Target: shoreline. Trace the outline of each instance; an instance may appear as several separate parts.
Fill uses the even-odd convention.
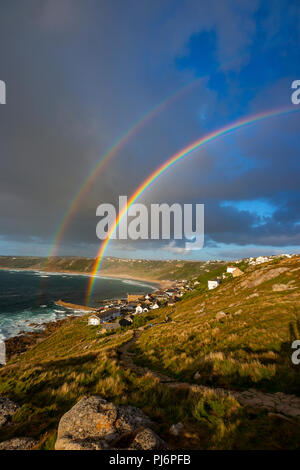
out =
[[[49,336],[54,331],[66,322],[79,317],[80,316],[84,316],[95,311],[97,307],[89,307],[82,305],[66,302],[61,299],[53,301],[54,303],[59,306],[75,311],[76,310],[82,310],[82,315],[78,315],[66,316],[55,321],[51,320],[42,323],[37,331],[20,331],[13,336],[4,339],[8,349],[8,354],[9,358],[22,353],[37,342]],[[108,279],[110,278],[122,281],[124,280],[148,283],[150,288],[154,290],[167,288],[174,283],[171,281],[159,281],[146,278],[136,278],[132,276],[109,274],[105,274],[96,277],[104,279]],[[77,271],[54,271],[30,268],[22,268],[0,267],[0,271],[23,272],[35,272],[56,275],[78,275],[91,277],[91,274]],[[111,300],[116,300],[112,296]]]
[[[27,331],[21,332],[17,335],[11,337],[4,340],[6,348],[6,356],[7,362],[23,354],[28,350],[35,346],[37,343],[41,342],[46,339],[58,330],[62,326],[73,321],[79,317],[74,315],[72,316],[66,317],[56,321],[51,321],[43,323],[43,329],[36,331]],[[1,367],[4,367],[8,364],[6,364]],[[81,315],[84,316],[85,314]]]

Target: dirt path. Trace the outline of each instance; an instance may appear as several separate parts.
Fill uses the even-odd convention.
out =
[[[221,396],[231,395],[242,405],[258,411],[264,410],[269,412],[270,415],[275,415],[284,419],[300,419],[300,398],[294,395],[285,394],[281,392],[273,393],[265,393],[254,389],[250,389],[245,391],[236,391],[219,388],[215,388],[184,382],[179,382],[175,379],[159,372],[151,370],[147,367],[142,367],[135,364],[133,358],[135,354],[128,351],[136,342],[146,327],[141,327],[135,331],[132,338],[117,349],[120,354],[120,362],[125,368],[130,369],[140,376],[148,374],[167,386],[177,388],[188,388],[195,391],[212,391]],[[159,324],[154,324],[152,328],[159,326]]]

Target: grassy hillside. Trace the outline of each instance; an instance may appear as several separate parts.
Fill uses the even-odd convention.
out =
[[[109,257],[104,259],[101,270],[102,275],[110,275],[126,277],[126,276],[141,279],[164,280],[190,279],[202,273],[207,269],[211,270],[219,266],[224,266],[223,262],[211,262],[207,264],[203,262],[181,261],[171,260],[173,261],[153,260],[139,260],[112,258]],[[94,258],[64,257],[54,257],[49,259],[34,257],[18,257],[0,256],[0,268],[23,269],[30,269],[54,271],[73,271],[87,273],[91,273],[94,262]]]
[[[151,312],[152,329],[136,330],[142,324],[149,325],[150,317],[142,317],[134,325],[104,337],[97,335],[98,327],[88,327],[84,316],[64,325],[57,331],[0,370],[0,394],[22,404],[10,427],[0,430],[0,440],[23,435],[40,438],[40,448],[53,448],[59,418],[84,395],[98,394],[118,404],[131,404],[139,407],[159,425],[160,435],[172,446],[179,448],[218,449],[242,449],[253,448],[276,449],[299,448],[300,431],[293,421],[263,410],[255,412],[239,404],[234,397],[220,394],[215,388],[220,387],[231,390],[254,388],[264,391],[300,394],[299,366],[294,366],[291,361],[291,341],[299,338],[300,276],[300,257],[289,260],[282,260],[251,268],[240,278],[225,280],[223,284],[213,291],[204,290],[204,283],[175,306]],[[138,331],[138,337],[131,347],[133,363],[168,375],[181,381],[212,387],[208,388],[170,387],[148,372],[142,374],[123,364],[121,352],[122,346],[134,338]],[[180,421],[184,424],[184,434],[175,438],[169,434],[169,426]],[[164,324],[166,312],[172,321]]]
[[[177,305],[171,316],[174,321],[152,331],[145,332],[140,338],[135,347],[136,361],[157,370],[165,371],[170,375],[184,381],[193,381],[193,375],[197,372],[201,375],[197,383],[235,389],[245,389],[253,386],[262,390],[274,392],[279,390],[288,393],[300,394],[300,368],[291,364],[291,343],[296,339],[300,339],[300,259],[293,260],[283,261],[277,264],[272,263],[249,269],[245,275],[235,279],[228,279],[215,290],[199,294],[195,291],[187,296],[185,300]]]

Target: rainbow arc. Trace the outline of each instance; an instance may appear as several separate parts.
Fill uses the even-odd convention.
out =
[[[93,291],[97,274],[101,266],[105,252],[114,233],[131,205],[163,174],[171,167],[184,158],[190,155],[190,154],[204,145],[222,136],[226,135],[250,125],[263,121],[267,119],[293,113],[300,111],[298,107],[289,107],[264,112],[246,117],[214,131],[204,136],[185,147],[168,159],[144,180],[128,200],[127,204],[118,215],[115,222],[112,226],[106,238],[102,243],[99,250],[93,267],[92,274],[89,281],[86,299],[87,306],[89,305]]]

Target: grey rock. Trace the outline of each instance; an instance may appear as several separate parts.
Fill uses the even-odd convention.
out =
[[[55,450],[94,450],[124,448],[149,448],[151,442],[156,445],[160,445],[156,439],[161,439],[153,432],[154,424],[142,411],[135,407],[131,406],[117,406],[98,396],[84,397],[61,418],[58,428],[57,440],[55,446]]]
[[[281,291],[297,289],[297,287],[294,287],[290,285],[290,283],[286,284],[275,284],[272,286],[272,290],[276,292],[280,292]]]
[[[14,438],[0,443],[0,450],[28,450],[32,449],[35,445],[37,445],[38,441],[28,437],[21,437],[17,438]]]
[[[169,431],[171,435],[177,436],[181,433],[184,427],[184,425],[180,422],[176,424],[174,424],[171,426]]]
[[[217,313],[215,317],[216,320],[219,320],[225,317],[226,317],[226,313],[225,313],[222,311],[221,311]]]
[[[234,314],[235,315],[240,315],[242,313],[242,309],[237,310]]]
[[[247,276],[247,277],[248,278],[241,282],[240,286],[243,288],[251,288],[256,287],[261,284],[265,282],[275,278],[287,271],[290,269],[287,267],[279,267],[274,269],[270,269],[267,267],[268,268],[261,269],[257,271],[256,270],[252,273]]]
[[[129,448],[129,449],[140,450],[161,450],[166,449],[166,445],[164,441],[152,430],[148,428],[145,428],[137,433],[132,443]]]

